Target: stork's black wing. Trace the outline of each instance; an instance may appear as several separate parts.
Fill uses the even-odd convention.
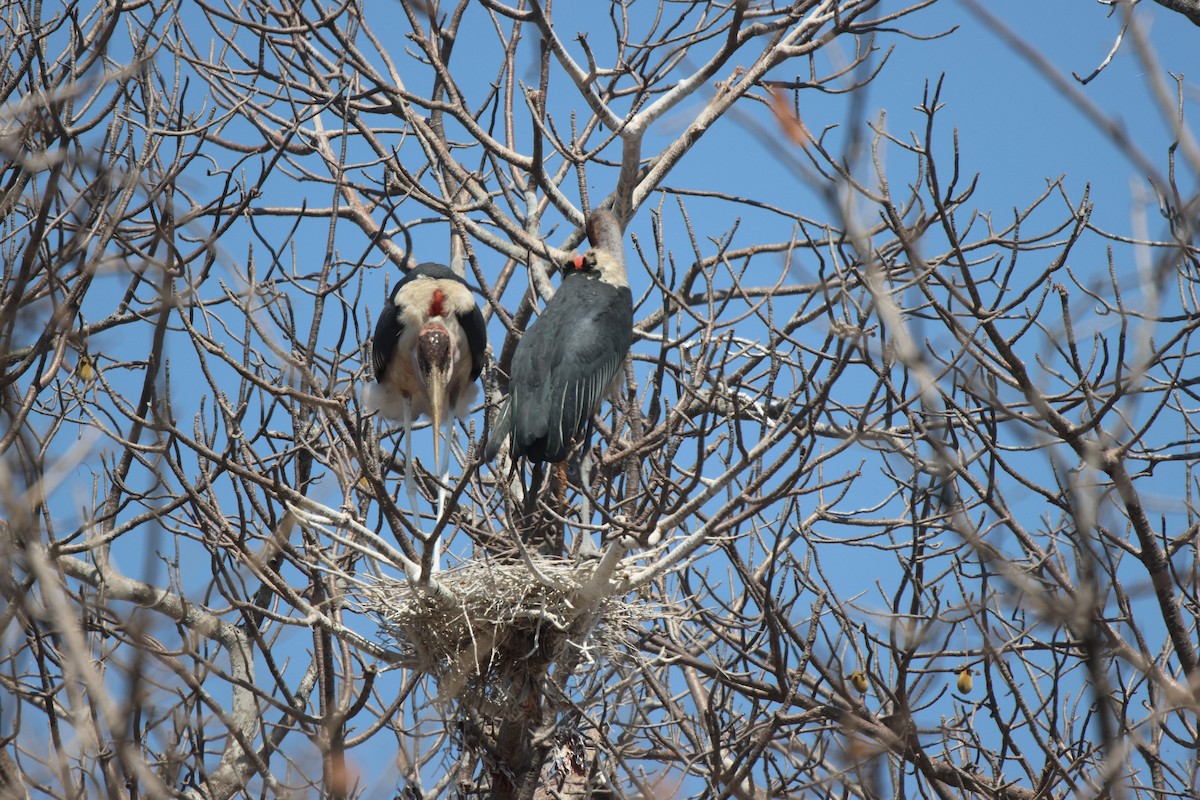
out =
[[[477,380],[483,369],[487,344],[487,338],[486,327],[483,316],[478,306],[473,306],[468,313],[458,314],[458,320],[464,332],[472,363],[470,377],[472,381]]]
[[[553,461],[565,459],[573,443],[582,435],[618,372],[622,369],[632,338],[632,298],[629,288],[617,289],[589,280],[599,291],[584,293],[586,299],[593,302],[586,317],[570,328],[559,358],[551,367],[550,384],[558,402],[552,403],[547,452]]]
[[[382,382],[404,328],[393,299],[399,289],[408,278],[406,276],[389,295],[379,316],[372,341],[372,361],[376,382]]]
[[[632,336],[632,297],[628,288],[618,289],[584,276],[568,275],[562,287],[527,333],[513,358],[511,412],[514,455],[537,461],[559,462],[566,458],[574,441],[580,436],[625,359]]]
[[[514,354],[511,366],[510,396],[507,408],[513,458],[527,457],[535,461],[543,461],[549,421],[547,379],[549,375],[547,368],[553,355],[556,340],[550,325],[541,325],[554,306],[552,304],[525,333]]]

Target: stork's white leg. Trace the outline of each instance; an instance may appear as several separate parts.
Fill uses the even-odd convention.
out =
[[[448,493],[448,483],[450,468],[450,453],[456,442],[457,427],[451,421],[442,449],[441,462],[438,466],[438,482],[435,527],[442,522]],[[431,543],[433,550],[432,563],[434,572],[440,571],[441,545],[441,533]],[[435,436],[441,432],[435,431]]]
[[[593,465],[589,440],[584,442],[584,450],[580,453],[579,472],[582,492],[581,527],[578,534],[581,540],[575,549],[578,557],[585,559],[597,556],[601,553],[594,541],[591,531],[583,527],[590,524],[591,518],[591,472]]]
[[[452,421],[449,426],[441,458],[442,462],[439,466],[439,483],[437,507],[437,519],[440,521],[444,512],[448,491],[448,482],[450,470],[450,460],[451,451],[456,444],[457,428]]]
[[[450,430],[442,444],[442,456],[438,465],[438,494],[437,517],[434,517],[433,527],[435,530],[442,521],[442,516],[446,508],[446,484],[450,479],[450,449],[455,445],[455,430],[454,423],[450,422]],[[432,567],[434,572],[442,572],[442,534],[446,532],[444,527],[430,543],[430,547],[433,548]],[[434,431],[432,435],[438,435],[441,431]]]
[[[403,480],[409,503],[410,518],[416,531],[423,550],[429,548],[430,540],[424,529],[422,518],[419,508],[419,498],[412,465],[412,430],[415,422],[410,403],[406,401],[404,411],[405,463]],[[439,558],[435,543],[433,556],[431,560],[431,572],[436,573],[439,569]]]
[[[585,525],[589,523],[591,514],[590,482],[592,462],[590,456],[590,448],[585,445],[579,454],[578,470],[582,501],[580,522]]]
[[[405,445],[404,485],[409,501],[410,513],[415,523],[415,527],[423,533],[420,515],[418,509],[418,493],[413,475],[412,460],[412,432],[414,419],[412,414],[410,402],[404,401],[404,418],[403,422]]]

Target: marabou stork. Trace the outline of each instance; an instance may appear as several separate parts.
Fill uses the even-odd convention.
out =
[[[467,283],[447,266],[427,261],[413,268],[399,281],[387,299],[376,326],[371,348],[375,382],[367,387],[366,404],[403,425],[406,450],[404,479],[414,514],[416,509],[416,487],[412,480],[410,428],[420,415],[431,417],[434,439],[434,455],[440,479],[437,509],[438,520],[443,514],[455,420],[468,412],[477,393],[476,380],[482,371],[487,343],[485,322]],[[450,423],[444,456],[439,450],[442,423]],[[436,542],[432,567],[437,570],[439,560]]]
[[[525,332],[513,355],[508,398],[499,415],[484,454],[486,460],[493,460],[506,438],[511,442],[511,457],[558,464],[566,461],[574,447],[589,437],[592,417],[615,381],[619,379],[632,339],[633,314],[631,292],[626,275],[621,226],[613,212],[599,209],[587,219],[587,234],[592,247],[567,265],[562,283],[534,324]]]

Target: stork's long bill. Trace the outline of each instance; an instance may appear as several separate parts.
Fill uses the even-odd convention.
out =
[[[417,373],[424,383],[429,400],[432,421],[435,464],[440,464],[440,431],[446,403],[447,388],[454,365],[454,354],[450,336],[446,328],[439,324],[427,324],[419,334],[415,356],[417,363]]]

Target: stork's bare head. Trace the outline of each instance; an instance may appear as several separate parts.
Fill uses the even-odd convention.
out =
[[[431,375],[439,372],[448,373],[452,362],[450,335],[446,329],[439,325],[428,325],[420,333],[417,346],[417,358],[420,374],[428,381]]]
[[[600,281],[617,288],[624,288],[629,286],[623,259],[620,255],[606,249],[594,248],[581,255],[577,255],[572,261],[571,267],[578,272],[594,273]]]

